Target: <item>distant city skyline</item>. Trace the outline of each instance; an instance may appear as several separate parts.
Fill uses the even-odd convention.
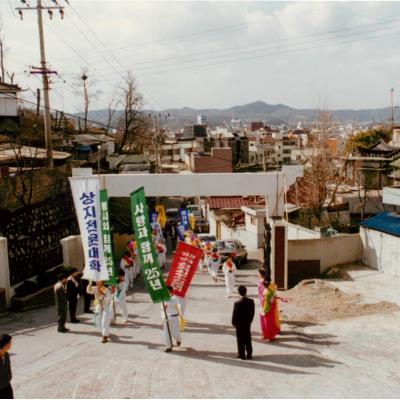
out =
[[[392,2],[161,2],[108,1],[88,2],[70,0],[71,7],[63,0],[58,0],[59,4],[65,6],[65,16],[62,21],[56,12],[52,20],[44,13],[46,50],[49,66],[60,74],[52,78],[51,107],[71,112],[83,111],[83,100],[74,92],[83,68],[88,68],[88,82],[93,80],[96,90],[100,90],[90,109],[107,108],[109,99],[118,97],[124,76],[129,69],[136,78],[145,101],[144,108],[160,109],[189,107],[201,109],[214,108],[223,109],[260,100],[270,104],[284,104],[297,109],[325,107],[332,109],[352,109],[390,107],[390,89],[394,88],[394,103],[399,106],[400,76],[398,72],[400,31],[400,3]],[[16,73],[14,81],[27,90],[21,97],[34,102],[36,88],[42,88],[38,76],[29,75],[29,66],[39,66],[39,48],[36,12],[25,10],[22,22],[14,8],[22,5],[21,1],[11,0],[0,4],[6,53],[5,64],[7,70]],[[49,0],[42,0],[47,6],[53,3]],[[33,7],[37,1],[31,0]]]

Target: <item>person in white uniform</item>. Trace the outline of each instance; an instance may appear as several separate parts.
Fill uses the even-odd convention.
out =
[[[128,313],[126,301],[126,292],[127,290],[125,280],[125,272],[121,270],[120,270],[117,275],[117,280],[118,282],[116,288],[115,301],[117,308],[121,312],[124,324],[125,323],[126,323],[128,319]]]
[[[220,263],[220,259],[218,253],[216,252],[212,252],[211,256],[208,259],[208,265],[207,265],[209,273],[213,279],[216,284],[218,281],[218,275]]]
[[[135,261],[133,257],[131,255],[129,251],[126,251],[123,256],[120,262],[120,266],[121,270],[125,272],[125,282],[127,289],[127,291],[129,287],[133,288],[133,283],[135,276]]]
[[[172,294],[173,288],[170,286],[166,286],[170,292],[171,296],[170,300],[161,303],[162,311],[163,329],[165,344],[166,345],[165,352],[171,352],[173,347],[172,339],[175,339],[178,348],[181,344],[181,334],[179,328],[179,324],[180,310],[178,300],[176,296]]]
[[[225,283],[226,287],[227,295],[228,298],[233,296],[234,289],[235,285],[235,277],[236,267],[233,261],[231,256],[228,256],[227,260],[224,263],[222,267],[223,272],[225,276]]]
[[[87,289],[87,293],[94,295],[95,299],[95,322],[97,327],[101,329],[102,337],[102,343],[106,343],[109,339],[109,333],[111,320],[112,316],[112,312],[113,302],[112,303],[113,296],[110,290],[105,286],[103,281],[96,282],[96,286],[92,286],[92,282],[90,280]]]

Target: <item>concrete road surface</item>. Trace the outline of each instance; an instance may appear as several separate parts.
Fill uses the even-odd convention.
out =
[[[276,342],[271,343],[261,340],[257,315],[253,324],[254,360],[244,361],[237,359],[235,334],[230,322],[234,299],[227,299],[222,279],[217,285],[206,273],[196,275],[188,294],[186,317],[188,322],[181,347],[168,354],[164,352],[160,319],[160,306],[152,304],[139,281],[129,297],[129,322],[124,325],[120,322],[111,329],[111,342],[102,345],[91,314],[80,314],[81,324],[67,324],[72,332],[65,334],[57,333],[55,310],[51,307],[8,316],[0,320],[0,331],[14,334],[14,345],[12,349],[13,386],[16,398],[199,398],[340,397],[351,398],[400,397],[400,313],[367,316],[341,320],[317,325],[286,321],[282,325],[283,331]],[[250,294],[256,301],[257,262],[253,259],[246,268],[239,271],[237,282],[248,285]],[[377,279],[372,275],[370,285],[366,284],[368,277],[346,283],[345,287],[354,292],[368,290]],[[400,278],[383,278],[379,277],[382,288],[386,279],[399,303]],[[79,311],[84,308],[80,302]]]

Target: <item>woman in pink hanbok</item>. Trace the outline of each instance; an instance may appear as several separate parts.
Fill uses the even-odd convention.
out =
[[[270,341],[274,340],[276,335],[280,332],[280,328],[279,319],[277,319],[277,312],[278,314],[277,306],[276,285],[266,280],[265,275],[265,270],[260,268],[259,273],[258,292],[261,308],[262,309],[259,316],[260,320],[260,325],[263,338]],[[283,301],[287,300],[279,298]]]

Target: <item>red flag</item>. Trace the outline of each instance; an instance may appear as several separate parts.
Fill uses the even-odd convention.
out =
[[[174,288],[173,293],[174,294],[180,297],[185,297],[187,291],[197,267],[202,254],[202,249],[199,248],[180,241],[176,249],[176,252],[172,262],[166,283]]]

